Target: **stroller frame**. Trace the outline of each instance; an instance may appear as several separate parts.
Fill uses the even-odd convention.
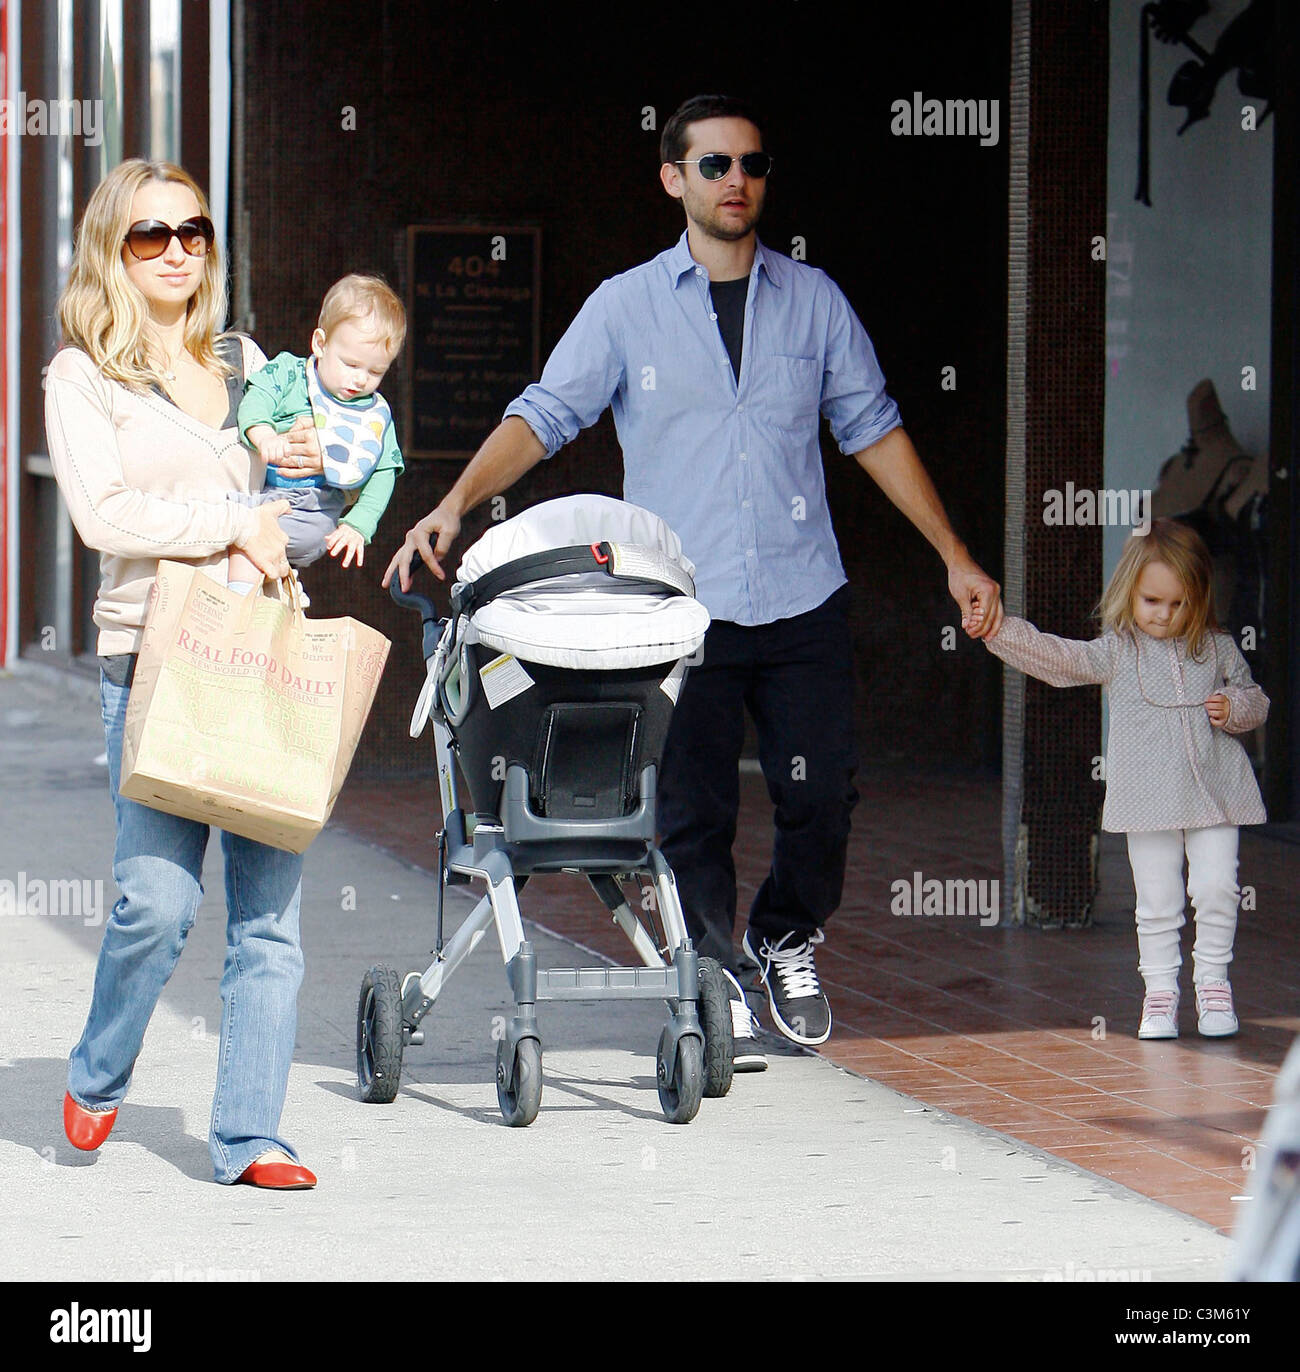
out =
[[[687,1124],[697,1113],[702,1096],[724,1096],[731,1085],[733,1048],[729,991],[717,961],[699,957],[688,934],[672,870],[655,843],[655,765],[641,768],[636,808],[628,815],[600,820],[549,818],[532,811],[528,769],[514,761],[506,767],[499,816],[467,816],[460,803],[445,687],[455,659],[459,620],[469,612],[468,598],[453,596],[453,616],[440,620],[427,596],[401,591],[395,578],[390,589],[395,602],[421,612],[426,681],[412,720],[412,737],[432,718],[442,815],[435,957],[426,969],[401,976],[385,966],[373,966],[364,976],[358,1005],[357,1078],[363,1100],[384,1104],[397,1096],[404,1047],[425,1041],[421,1025],[456,970],[494,926],[514,1002],[514,1012],[498,1038],[496,1060],[497,1101],[508,1125],[528,1125],[537,1115],[541,1092],[541,1041],[536,1006],[542,1000],[665,999],[670,1011],[656,1050],[656,1085],[667,1121]],[[541,968],[523,926],[517,894],[533,875],[557,872],[583,874],[630,942],[642,966]],[[649,878],[667,942],[662,951],[629,903],[619,879]],[[487,890],[444,946],[443,911],[446,887],[484,881]]]

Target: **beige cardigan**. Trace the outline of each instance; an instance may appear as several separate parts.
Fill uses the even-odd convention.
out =
[[[257,511],[228,500],[228,493],[261,490],[265,469],[259,457],[241,444],[236,426],[211,429],[156,393],[136,391],[103,377],[86,352],[66,346],[50,361],[45,384],[46,438],[54,473],[76,529],[87,546],[101,553],[101,582],[94,609],[99,655],[136,652],[142,632],[148,595],[160,559],[182,560],[210,570],[216,579],[225,582],[228,548],[253,534]],[[245,377],[264,364],[265,356],[252,340],[241,336]]]

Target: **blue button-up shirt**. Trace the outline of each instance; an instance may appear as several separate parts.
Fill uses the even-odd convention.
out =
[[[691,257],[685,232],[676,245],[649,262],[606,281],[590,296],[550,356],[539,383],[530,386],[504,412],[524,418],[551,456],[611,405],[624,458],[624,498],[664,517],[696,566],[696,594],[714,617],[747,625],[768,623],[815,608],[846,580],[831,523],[818,436],[820,411],[843,452],[850,455],[870,446],[901,422],[866,332],[839,288],[820,270],[757,245],[746,301],[742,366],[737,382],[712,310],[707,272]]]

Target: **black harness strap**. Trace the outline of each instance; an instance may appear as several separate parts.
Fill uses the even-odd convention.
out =
[[[679,595],[688,594],[682,585],[656,573],[654,568],[636,568],[623,559],[624,571],[616,571],[617,559],[614,546],[607,541],[548,550],[518,558],[488,572],[471,583],[459,584],[453,588],[451,599],[453,610],[458,614],[471,614],[502,594],[538,580],[576,573],[602,572],[629,581],[643,581]],[[681,580],[689,585],[689,579],[682,574]]]
[[[611,563],[608,543],[552,549],[518,558],[488,572],[473,582],[459,585],[452,590],[452,607],[458,613],[471,614],[501,594],[542,578],[582,572],[600,571],[611,572]]]

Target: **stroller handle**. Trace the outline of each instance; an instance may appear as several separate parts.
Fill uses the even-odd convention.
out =
[[[400,606],[420,612],[422,623],[422,657],[427,662],[435,654],[446,620],[440,620],[434,603],[427,595],[414,591],[402,591],[398,577],[394,576],[389,586],[391,598]]]
[[[389,586],[391,598],[400,606],[420,612],[422,621],[436,620],[437,612],[433,602],[426,596],[413,590],[408,592],[401,589],[399,576],[394,576]]]

